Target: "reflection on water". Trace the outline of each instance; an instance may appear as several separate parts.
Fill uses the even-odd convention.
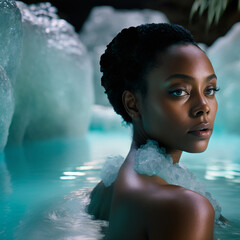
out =
[[[85,208],[91,188],[99,181],[100,170],[106,156],[113,155],[119,155],[126,156],[130,143],[130,136],[118,133],[90,132],[86,138],[80,139],[71,139],[26,143],[21,147],[8,147],[4,154],[0,155],[0,239],[34,240],[63,239],[102,239],[102,230],[108,225],[103,221],[95,221],[85,212]],[[239,207],[240,197],[240,186],[239,182],[240,160],[239,137],[220,135],[222,136],[213,136],[207,151],[200,154],[183,154],[183,162],[202,182],[206,183],[207,189],[221,204],[224,216],[230,221],[230,226],[216,226],[215,231],[216,237],[221,240],[240,239],[240,211]]]
[[[5,151],[6,161],[7,167],[13,181],[18,180],[19,176],[22,180],[23,176],[28,179],[28,177],[45,178],[54,178],[63,172],[63,171],[72,170],[72,166],[77,166],[82,164],[90,159],[90,155],[89,144],[86,138],[80,139],[64,140],[62,139],[58,140],[54,140],[39,142],[31,142],[23,144],[23,146],[19,147],[7,147]]]
[[[55,199],[55,201],[49,201],[48,204],[43,205],[32,213],[28,214],[24,217],[24,221],[21,222],[16,232],[16,239],[23,240],[31,240],[56,239],[60,240],[71,239],[100,239],[104,236],[101,233],[101,229],[106,226],[107,226],[107,222],[102,221],[98,221],[92,220],[90,215],[85,212],[85,207],[88,202],[88,198],[90,190],[89,188],[82,188],[82,189],[75,191],[61,199]]]
[[[12,192],[11,182],[10,180],[10,176],[6,166],[5,159],[5,155],[2,153],[0,153],[0,185],[1,193],[3,193],[0,197],[5,197]]]
[[[82,176],[84,176],[88,174],[90,170],[91,171],[99,171],[101,168],[101,166],[97,166],[85,165],[87,166],[83,166],[77,167],[76,166],[75,171],[71,171],[63,172],[63,175],[59,178],[63,180],[66,179],[77,179],[77,177]],[[92,179],[91,177],[90,179]]]
[[[215,226],[215,234],[218,240],[240,240],[240,210],[239,206],[240,198],[240,186],[239,182],[240,178],[240,137],[235,135],[223,134],[219,135],[217,134],[212,137],[208,148],[204,153],[196,154],[192,154],[184,153],[182,158],[184,163],[188,166],[200,180],[205,183],[208,191],[219,201],[222,208],[222,214],[229,220],[230,226]]]
[[[223,160],[219,161],[215,161],[211,164],[215,164],[213,165],[209,165],[207,168],[205,178],[209,180],[215,180],[219,177],[221,177],[233,180],[233,182],[237,182],[240,183],[240,164],[234,164],[230,163],[230,164]]]
[[[229,180],[229,182],[233,182],[240,183],[240,147],[239,149],[240,144],[240,140],[239,136],[229,135],[221,135],[214,139],[214,144],[210,154],[215,157],[211,157],[211,161],[208,161],[207,167],[206,169],[205,178],[211,180],[215,180],[219,178],[225,178]]]
[[[75,167],[79,166],[90,160],[89,140],[85,139],[59,140],[38,142],[26,143],[22,146],[8,147],[5,151],[5,164],[9,179],[9,189],[11,186],[12,193],[8,195],[3,211],[7,217],[4,220],[4,226],[2,226],[2,235],[11,239],[13,238],[15,230],[12,230],[22,222],[26,213],[40,206],[45,202],[47,202],[58,195],[62,196],[74,188],[74,184],[70,183],[63,184],[60,178],[63,173],[71,170]],[[6,196],[0,189],[1,195]]]

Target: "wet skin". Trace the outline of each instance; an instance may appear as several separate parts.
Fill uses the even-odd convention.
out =
[[[123,103],[126,110],[133,120],[133,141],[128,155],[114,184],[107,189],[101,182],[96,186],[91,195],[91,203],[88,209],[90,213],[101,219],[110,220],[108,239],[125,239],[138,240],[142,239],[195,240],[209,240],[213,238],[214,210],[207,199],[196,193],[178,186],[170,185],[158,176],[151,177],[139,174],[134,170],[134,162],[135,154],[139,146],[146,143],[147,138],[157,140],[159,145],[165,147],[167,151],[172,156],[174,163],[179,161],[182,151],[193,152],[201,152],[206,149],[210,138],[217,109],[217,102],[215,98],[216,78],[212,65],[206,55],[195,45],[173,45],[160,55],[157,64],[149,73],[146,78],[148,88],[145,98],[139,93],[123,92]]]

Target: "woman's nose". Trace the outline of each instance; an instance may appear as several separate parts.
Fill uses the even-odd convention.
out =
[[[193,117],[198,117],[206,114],[207,115],[209,114],[210,110],[210,108],[205,98],[199,96],[197,100],[191,110],[191,113]]]

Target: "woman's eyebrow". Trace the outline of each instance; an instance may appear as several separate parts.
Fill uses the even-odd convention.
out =
[[[170,75],[165,81],[167,81],[173,79],[180,78],[178,79],[189,80],[194,80],[194,78],[188,75],[182,74],[172,74],[174,75]],[[217,76],[214,74],[212,74],[207,77],[206,78],[207,81],[210,81],[214,79],[217,79]]]
[[[214,74],[211,75],[207,77],[207,81],[210,81],[214,79],[217,79],[217,76]]]

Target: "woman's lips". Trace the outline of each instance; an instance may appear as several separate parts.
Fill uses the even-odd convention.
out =
[[[201,130],[189,131],[188,133],[201,138],[210,138],[211,134],[212,134],[212,130],[210,129],[203,129],[205,130]]]
[[[208,122],[200,122],[200,123],[191,128],[188,132],[190,134],[197,137],[205,139],[206,138],[210,138],[210,137],[212,133],[212,127],[210,123]]]

